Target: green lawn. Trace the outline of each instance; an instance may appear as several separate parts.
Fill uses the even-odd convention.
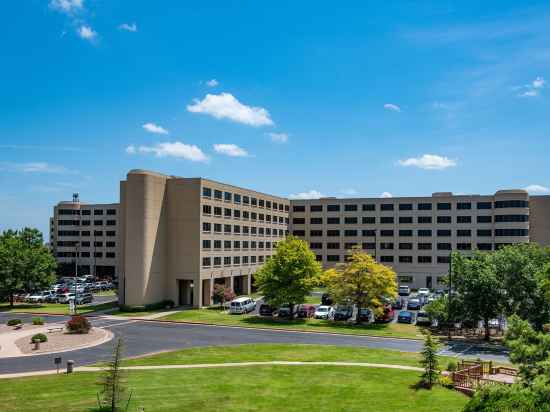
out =
[[[117,295],[116,290],[112,289],[111,290],[107,290],[94,292],[94,295],[97,296],[115,296]]]
[[[436,387],[431,391],[414,389],[414,385],[419,379],[419,373],[407,371],[371,368],[320,366],[263,366],[207,369],[133,371],[128,373],[128,385],[133,395],[128,411],[136,411],[142,406],[146,412],[193,411],[362,411],[392,412],[409,410],[419,412],[460,411],[467,401],[467,397],[453,390]],[[3,412],[42,411],[56,411],[72,412],[91,411],[96,405],[96,394],[100,388],[97,384],[99,373],[76,373],[71,375],[56,375],[6,380],[0,386],[0,396]]]
[[[249,315],[231,315],[221,311],[217,308],[200,309],[186,310],[166,316],[160,319],[177,321],[200,322],[215,324],[257,328],[283,328],[296,330],[343,333],[349,334],[372,335],[391,337],[416,338],[423,338],[420,329],[413,325],[392,323],[390,324],[373,324],[357,326],[344,323],[336,323],[324,320],[312,319],[279,320]]]
[[[222,363],[276,361],[299,361],[308,362],[323,361],[328,362],[332,361],[378,363],[382,363],[411,366],[419,366],[420,357],[419,353],[360,347],[354,347],[323,345],[297,344],[243,344],[241,345],[198,347],[166,352],[139,358],[124,360],[124,366],[131,366],[187,364]],[[441,366],[445,367],[447,362],[450,358],[440,357]]]
[[[69,314],[69,304],[40,304],[20,303],[16,303],[13,308],[10,308],[9,304],[3,302],[0,306],[0,312],[6,312],[19,313],[17,312],[36,313],[61,314]],[[77,306],[77,310],[79,314],[87,314],[95,311],[109,309],[118,306],[118,302],[110,302],[106,303],[94,305]]]

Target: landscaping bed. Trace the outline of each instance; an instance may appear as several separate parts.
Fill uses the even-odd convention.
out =
[[[34,344],[31,343],[31,335],[23,337],[15,341],[16,346],[25,354],[36,354],[60,351],[71,349],[76,349],[80,347],[87,346],[105,340],[110,332],[103,329],[93,328],[87,334],[71,334],[64,331],[58,331],[46,333],[47,341],[40,344],[40,349],[34,351]]]

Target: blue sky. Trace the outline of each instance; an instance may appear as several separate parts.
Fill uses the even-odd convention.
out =
[[[0,185],[0,229],[30,225],[47,231],[52,205],[78,191],[84,202],[118,202],[118,183],[132,167],[150,169],[173,175],[206,177],[283,196],[331,195],[335,196],[428,195],[435,191],[487,194],[503,188],[530,188],[532,192],[550,193],[550,8],[548,1],[390,1],[380,2],[276,1],[225,1],[209,2],[62,0],[5,1],[0,19]]]

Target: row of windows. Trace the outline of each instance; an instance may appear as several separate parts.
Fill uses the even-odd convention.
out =
[[[272,243],[268,241],[267,242],[259,241],[260,242],[252,241],[231,241],[227,240],[222,242],[221,240],[214,240],[204,239],[202,242],[202,248],[207,250],[212,249],[212,245],[215,250],[221,250],[223,245],[223,250],[237,250],[241,249],[241,244],[243,249],[271,249],[271,247],[276,248],[276,242]]]
[[[415,231],[408,229],[404,229],[396,231],[392,230],[362,230],[350,229],[342,230],[335,229],[325,231],[319,230],[310,230],[309,237],[322,237],[325,232],[327,237],[338,237],[342,235],[348,237],[374,237],[378,235],[382,237],[393,237],[397,234],[401,237],[412,237]],[[494,236],[528,236],[528,229],[495,229]],[[477,229],[475,232],[478,237],[489,237],[493,236],[493,231],[490,229]],[[420,229],[416,231],[418,237],[432,237],[434,232],[430,229]],[[448,237],[452,236],[452,230],[448,229],[438,229],[435,232],[438,237]],[[462,237],[472,237],[472,230],[468,229],[458,229],[455,236]],[[299,237],[305,237],[305,230],[293,230],[292,235]]]
[[[518,200],[509,200],[505,201],[498,201],[494,202],[494,208],[512,208],[517,207],[524,208],[528,208],[528,201]],[[353,212],[358,211],[360,206],[363,211],[376,211],[376,204],[343,204],[343,210],[346,212]],[[456,202],[456,210],[472,210],[472,202]],[[452,203],[448,202],[438,202],[435,205],[436,210],[452,210]],[[383,203],[379,204],[379,211],[391,211],[395,210],[396,205],[393,203]],[[481,210],[493,208],[493,202],[476,202],[476,208]],[[396,208],[401,211],[406,211],[413,210],[413,203],[399,203]],[[329,204],[325,206],[327,212],[339,212],[341,209],[341,204]],[[433,210],[434,204],[430,203],[417,203],[417,210]],[[310,212],[323,212],[325,205],[310,205]],[[293,212],[306,212],[306,206],[304,205],[293,205]]]
[[[92,221],[88,220],[81,220],[83,221],[75,220],[58,220],[58,225],[60,226],[64,226],[68,225],[77,226],[81,225],[84,226],[90,226]],[[93,220],[94,226],[101,226],[105,223],[104,222],[103,220]],[[116,220],[106,220],[105,224],[109,226],[113,226],[116,225]]]
[[[396,244],[389,242],[381,242],[379,245],[380,250],[392,250],[396,249],[403,250],[413,250],[414,244],[409,242],[404,242]],[[367,250],[368,249],[375,249],[377,245],[373,242],[356,243],[350,242],[343,244],[343,249],[350,250],[357,247]],[[434,247],[438,250],[453,250],[452,243],[436,243]],[[473,247],[471,243],[457,243],[454,249],[459,250],[472,250]],[[337,250],[341,249],[342,244],[338,242],[327,242],[325,245],[327,249]],[[417,243],[417,250],[432,250],[434,245],[431,243]],[[492,243],[478,243],[477,248],[481,250],[492,250]],[[311,242],[309,247],[313,250],[323,249],[324,244],[321,242]]]
[[[213,227],[214,233],[220,233],[231,234],[231,233],[235,234],[269,236],[274,236],[283,237],[286,231],[282,229],[276,229],[259,227],[251,226],[245,226],[226,224],[213,223],[207,222],[203,222],[202,227],[203,232],[211,232]]]
[[[495,222],[527,222],[529,219],[529,215],[495,215]],[[359,217],[349,216],[342,219],[339,217],[326,217],[326,224],[341,224],[342,221],[345,224],[359,224]],[[416,220],[417,224],[433,224],[432,216],[418,216]],[[452,216],[437,216],[436,221],[439,224],[453,224]],[[456,223],[461,224],[469,224],[473,221],[472,216],[456,216]],[[397,219],[399,224],[414,224],[413,216],[401,216]],[[379,224],[395,224],[395,218],[392,216],[384,216],[379,219]],[[361,217],[361,224],[376,224],[376,217]],[[477,216],[477,223],[492,223],[492,216]],[[323,224],[324,220],[322,217],[310,217],[309,224]],[[302,217],[294,217],[291,222],[296,225],[306,223],[306,219]]]
[[[88,258],[92,256],[98,258],[103,258],[103,252],[94,252],[93,255],[89,252],[81,252],[80,251],[79,256],[83,258]],[[57,252],[57,257],[64,258],[75,258],[77,257],[77,253],[75,252]],[[115,258],[116,256],[115,252],[106,252],[105,255],[106,258]]]
[[[326,255],[326,262],[338,262],[345,261],[349,260],[350,256],[348,255]],[[384,255],[380,256],[378,260],[382,263],[394,263],[396,260],[393,255]],[[417,256],[417,263],[422,264],[431,264],[433,260],[432,261],[432,256]],[[413,256],[399,256],[397,260],[400,263],[413,263]],[[437,256],[437,263],[442,264],[449,264],[449,256]],[[316,255],[316,259],[319,261],[322,261],[323,255]]]
[[[91,215],[91,210],[89,209],[78,210],[76,209],[59,209],[58,211],[58,215]],[[97,216],[104,215],[104,214],[109,215],[116,215],[116,209],[108,209],[104,210],[100,209],[95,209],[93,214]]]
[[[77,247],[79,242],[75,241],[57,241],[56,243],[58,247]],[[94,247],[103,247],[104,242],[102,241],[94,241],[93,244]],[[105,247],[114,247],[116,246],[116,242],[110,241],[105,242]],[[91,245],[90,241],[82,241],[80,245],[82,247],[90,247]]]
[[[223,200],[227,202],[233,202],[236,204],[241,204],[255,206],[268,209],[283,211],[289,211],[289,206],[281,203],[273,202],[269,200],[260,199],[253,197],[246,196],[235,193],[227,192],[223,192],[219,190],[213,190],[207,187],[203,187],[202,192],[203,197],[209,198],[213,198],[217,200]]]
[[[243,211],[236,209],[225,208],[219,207],[213,207],[209,205],[204,204],[202,208],[203,214],[208,215],[213,215],[218,217],[222,217],[222,210],[223,212],[223,217],[227,218],[231,218],[256,221],[256,220],[277,223],[281,224],[289,222],[288,217],[284,218],[283,216],[270,215],[266,215],[262,213],[251,212],[243,210]]]
[[[221,267],[223,262],[223,266],[227,266],[244,265],[262,263],[270,258],[270,256],[228,256],[222,257],[216,256],[218,257],[202,257],[202,267],[209,267],[213,265],[215,267]]]
[[[91,235],[91,231],[61,231],[63,230],[58,231],[58,237],[71,236],[82,236],[86,237]],[[114,231],[105,231],[105,236],[112,237],[116,236],[116,232]],[[103,236],[103,231],[96,230],[93,233],[94,236]]]

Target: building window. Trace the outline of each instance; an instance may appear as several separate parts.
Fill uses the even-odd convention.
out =
[[[470,210],[472,205],[471,204],[470,202],[458,202],[457,205],[457,209],[460,210]]]
[[[293,224],[305,224],[305,218],[293,218]]]
[[[365,237],[375,237],[376,235],[376,230],[362,230],[362,236]]]
[[[431,224],[432,222],[432,217],[430,216],[419,216],[417,219],[418,224]]]
[[[528,215],[496,215],[495,218],[495,222],[526,222],[530,219]]]
[[[449,243],[437,243],[437,250],[451,250],[451,244]]]
[[[102,226],[103,224],[103,220],[94,220],[94,226]]]
[[[457,230],[457,236],[460,237],[470,237],[471,235],[471,230],[467,229],[466,230],[462,229],[458,229],[460,230]]]
[[[108,237],[112,237],[116,236],[116,232],[114,231],[106,231],[106,236]]]
[[[203,257],[202,260],[202,265],[203,267],[207,267],[211,266],[211,258],[209,257]]]
[[[399,204],[399,210],[402,211],[408,211],[413,210],[413,205],[408,203],[406,204]]]
[[[380,223],[383,224],[393,224],[394,222],[394,217],[390,216],[391,217],[384,217],[384,216],[380,218]]]
[[[418,230],[418,236],[421,237],[431,237],[432,235],[432,230],[428,229],[423,229],[425,230]]]
[[[231,250],[231,246],[232,242],[229,240],[225,240],[223,243],[224,246],[224,250]]]
[[[327,224],[340,224],[340,218],[338,217],[328,217],[327,220]]]
[[[223,258],[223,262],[224,266],[230,266],[231,264],[231,256],[226,256]]]
[[[353,230],[349,229],[344,231],[344,236],[350,237],[354,237],[358,236],[358,232],[357,230]]]
[[[409,237],[413,236],[413,231],[411,230],[399,230],[399,236],[404,237]]]
[[[418,206],[418,210],[432,210],[432,204],[430,203],[419,203]]]
[[[213,260],[214,266],[217,267],[221,266],[221,257],[214,257]]]
[[[303,205],[294,205],[293,208],[293,212],[305,212],[305,206]]]
[[[440,264],[447,264],[451,261],[450,260],[449,256],[437,256],[437,263]],[[438,283],[440,283],[439,281]]]
[[[495,229],[495,236],[500,236],[498,237],[507,236],[513,237],[520,236],[524,237],[528,236],[528,229]]]
[[[327,255],[327,261],[330,262],[339,262],[340,260],[340,255]]]
[[[477,216],[477,223],[492,223],[492,216],[488,215],[490,216]]]
[[[91,215],[91,210],[87,209],[83,210],[81,212],[82,215]]]
[[[232,199],[232,193],[230,192],[224,192],[224,200],[230,202]]]
[[[399,219],[399,223],[402,224],[411,224],[413,223],[413,219],[412,216],[400,216]]]
[[[233,264],[236,265],[240,265],[240,256],[234,256],[233,259]]]
[[[358,210],[358,208],[356,204],[348,204],[344,205],[344,211],[349,212],[354,212]]]
[[[203,187],[202,192],[203,197],[211,198],[212,194],[212,189],[207,187]]]
[[[353,249],[354,248],[359,246],[359,244],[353,242],[349,242],[344,244],[344,249],[349,250]]]
[[[103,253],[101,252],[94,252],[94,257],[98,258],[102,258],[103,257]]]
[[[106,223],[107,226],[115,226],[116,224],[116,220],[107,220]]]
[[[390,255],[385,255],[387,256],[381,256],[380,258],[380,262],[385,263],[390,263],[394,262],[394,256]]]
[[[432,263],[432,257],[430,256],[418,256],[417,262],[420,264],[427,264]]]
[[[375,204],[363,204],[362,206],[362,210],[365,211],[376,211]]]
[[[471,250],[471,243],[457,243],[457,249],[460,250]]]
[[[385,237],[393,237],[394,235],[394,231],[392,230],[381,230],[380,232],[380,236]]]
[[[492,230],[488,229],[478,229],[477,232],[477,236],[480,237],[491,237],[492,235]]]
[[[214,190],[214,198],[218,200],[222,200],[223,196],[223,192],[219,190]]]
[[[399,263],[412,263],[413,261],[412,256],[399,256]]]
[[[437,230],[437,236],[440,237],[450,237],[451,235],[451,230],[445,229],[441,229]]]
[[[327,205],[327,211],[330,212],[336,212],[340,211],[340,205],[336,204],[337,205],[332,204],[334,205]]]
[[[239,194],[234,194],[234,198],[233,199],[235,204],[240,204],[241,202],[241,195]]]
[[[441,203],[437,203],[437,210],[451,210],[451,203],[443,202]]]
[[[336,249],[340,249],[340,243],[330,242],[328,243],[327,244],[327,249],[331,249],[332,250]]]
[[[340,236],[340,231],[338,230],[327,230],[327,237],[333,237]]]
[[[491,251],[492,249],[492,244],[490,243],[477,243],[477,249],[481,251]]]
[[[305,231],[303,230],[294,230],[293,232],[293,236],[301,237],[305,237]]]
[[[116,209],[107,209],[106,211],[107,215],[116,215]]]
[[[211,247],[211,240],[204,239],[202,242],[202,248],[205,249],[210,249]]]
[[[371,250],[376,248],[376,247],[375,243],[369,242],[366,242],[362,243],[362,249],[367,250],[367,249]]]
[[[106,258],[115,258],[115,252],[106,252]]]
[[[420,250],[432,250],[432,243],[418,243],[417,247],[419,251]]]
[[[312,242],[311,244],[310,242],[310,248],[313,249],[322,249],[323,246],[322,245],[324,244],[316,242]]]
[[[494,208],[526,208],[529,206],[528,201],[520,200],[507,200],[505,201],[496,201],[494,206],[496,207]]]
[[[356,217],[345,217],[344,220],[344,224],[357,224],[358,222],[358,218]]]
[[[376,218],[374,217],[362,217],[362,224],[375,224],[376,222]]]
[[[259,199],[258,201],[258,205],[261,209],[262,208],[265,206],[265,201],[263,199]]]
[[[403,283],[413,283],[413,276],[407,275],[401,275],[397,277],[400,284]]]
[[[381,204],[380,206],[380,210],[383,211],[392,211],[394,210],[394,206],[391,202],[390,204]]]
[[[321,205],[311,205],[310,208],[310,212],[322,212],[323,210],[323,206]]]
[[[209,205],[203,205],[202,210],[203,214],[208,214],[209,216],[212,212],[212,207]]]
[[[323,234],[322,230],[311,230],[310,232],[310,236],[313,237],[321,237]]]
[[[94,210],[94,214],[95,216],[99,215],[103,215],[104,214],[103,211],[104,210],[96,209]]]
[[[457,216],[457,223],[462,224],[468,224],[472,222],[472,220],[471,216]]]
[[[402,250],[412,250],[414,244],[406,242],[404,243],[399,243],[399,249]]]
[[[321,224],[323,223],[323,219],[319,217],[314,217],[316,218],[310,218],[310,224]]]
[[[257,198],[252,197],[251,200],[251,206],[253,206],[253,207],[257,206]]]
[[[94,232],[94,236],[103,236],[103,231],[101,231],[95,230]]]
[[[210,232],[211,230],[211,223],[207,222],[203,222],[202,227],[203,232]]]
[[[484,210],[488,209],[492,209],[492,203],[490,202],[477,202],[477,209]]]
[[[242,200],[243,204],[247,205],[250,204],[250,200],[249,196],[243,196]]]
[[[381,242],[380,245],[380,249],[383,250],[393,250],[394,248],[394,244],[390,242]]]
[[[111,248],[116,246],[116,243],[112,241],[107,241],[106,243],[106,247],[107,247]]]
[[[452,221],[451,216],[437,216],[437,223],[440,224],[448,224],[452,223]]]

